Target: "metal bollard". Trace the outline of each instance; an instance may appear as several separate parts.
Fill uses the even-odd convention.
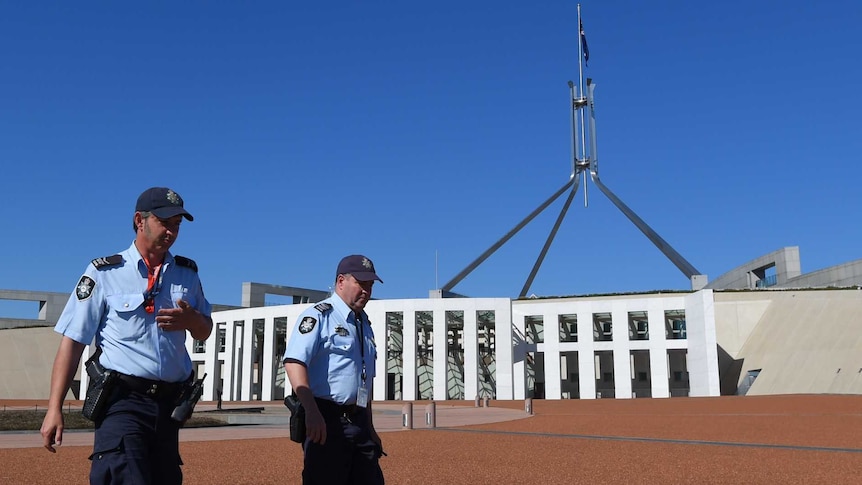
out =
[[[525,413],[529,415],[533,415],[532,398],[529,398],[525,399]]]
[[[432,428],[436,428],[436,403],[432,401],[426,407],[426,423],[427,427]]]
[[[488,409],[490,400],[488,396],[483,397],[484,407]]]
[[[475,407],[481,407],[480,400],[480,396],[478,395],[476,395],[475,400]]]
[[[408,429],[413,429],[413,406],[412,402],[406,402],[402,407],[402,424],[403,428]]]

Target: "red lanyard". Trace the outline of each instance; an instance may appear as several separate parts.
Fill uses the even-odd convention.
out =
[[[145,311],[148,313],[154,313],[154,298],[159,294],[162,280],[161,273],[162,264],[158,264],[153,272],[149,271],[149,267],[147,264],[148,272],[148,288],[144,294],[145,306]]]

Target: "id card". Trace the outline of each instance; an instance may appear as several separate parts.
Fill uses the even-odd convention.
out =
[[[363,408],[367,407],[368,399],[368,393],[367,389],[363,384],[358,390],[356,405]]]

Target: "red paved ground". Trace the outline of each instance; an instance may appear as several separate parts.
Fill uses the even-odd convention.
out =
[[[402,432],[384,432],[382,436],[388,455],[381,460],[388,484],[657,483],[740,484],[862,484],[862,396],[770,396],[766,397],[735,397],[573,401],[533,401],[534,416],[523,419],[437,430],[418,429]],[[301,448],[285,438],[253,439],[181,443],[187,484],[274,484],[299,483]],[[63,446],[56,455],[39,448],[0,449],[0,483],[20,485],[86,483],[89,446]],[[492,407],[523,410],[524,402],[492,401]],[[642,441],[596,439],[591,437],[625,437],[646,439]],[[657,441],[651,439],[722,442],[715,444]],[[732,443],[767,446],[732,446]]]

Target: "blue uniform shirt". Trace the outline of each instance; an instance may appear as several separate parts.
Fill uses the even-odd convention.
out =
[[[299,317],[288,340],[284,361],[292,360],[304,363],[307,367],[310,390],[315,397],[330,400],[340,404],[355,404],[361,381],[363,352],[365,364],[365,387],[370,391],[375,371],[375,366],[377,353],[372,329],[366,314],[361,317],[363,322],[361,334],[357,327],[354,312],[335,294],[320,303],[305,310]],[[360,347],[360,334],[364,339],[364,353]],[[321,304],[332,305],[328,310]]]
[[[80,343],[88,344],[96,338],[95,343],[103,349],[99,362],[107,368],[126,374],[154,380],[177,382],[188,378],[193,367],[185,345],[187,331],[164,331],[158,328],[155,318],[160,308],[174,308],[178,299],[183,299],[205,316],[211,316],[211,306],[204,296],[201,284],[196,271],[190,267],[178,265],[173,255],[167,252],[160,271],[160,291],[154,299],[154,313],[145,312],[144,297],[148,284],[146,265],[134,244],[118,255],[123,259],[116,258],[116,264],[89,265],[64,309],[54,330]]]

